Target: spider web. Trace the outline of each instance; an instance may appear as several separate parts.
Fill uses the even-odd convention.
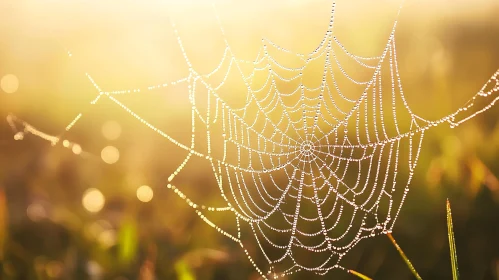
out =
[[[260,51],[253,61],[240,60],[234,55],[216,12],[225,44],[224,53],[218,65],[209,73],[199,74],[185,49],[182,38],[172,22],[176,38],[189,69],[188,76],[179,80],[148,87],[104,92],[88,73],[88,78],[99,94],[90,104],[96,104],[101,98],[108,98],[142,123],[187,153],[176,170],[171,173],[168,186],[193,209],[203,221],[240,245],[257,271],[265,278],[282,276],[303,270],[324,274],[335,268],[343,268],[339,262],[360,240],[391,232],[407,194],[420,152],[422,140],[427,129],[447,122],[453,127],[489,109],[499,98],[496,94],[499,90],[499,69],[478,93],[457,111],[436,121],[427,120],[413,113],[405,98],[398,69],[395,37],[396,19],[383,51],[379,56],[362,57],[349,52],[336,37],[334,30],[334,3],[330,20],[319,46],[310,53],[296,53],[280,46],[267,39],[262,39]],[[191,142],[183,143],[155,126],[134,112],[118,99],[118,95],[139,93],[182,84],[186,85],[191,106]],[[174,185],[176,177],[195,156],[209,162],[226,207],[205,206],[193,201]],[[7,119],[19,141],[28,133],[41,137],[55,145],[62,141],[60,137],[47,134],[10,114]],[[249,225],[256,241],[270,269],[266,272],[255,263],[242,241],[241,223]],[[233,234],[219,227],[206,216],[210,212],[233,212],[237,225],[237,232]],[[235,93],[226,84],[233,75],[245,85],[245,103],[237,104],[232,97]],[[82,118],[81,112],[64,130],[68,131]],[[307,71],[311,68],[319,68],[310,79]],[[68,147],[76,144],[64,139],[63,146]],[[487,100],[486,104],[478,105],[478,99]]]

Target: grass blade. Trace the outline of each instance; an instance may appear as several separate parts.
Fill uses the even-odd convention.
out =
[[[447,213],[447,222],[448,234],[450,251],[452,270],[453,280],[458,280],[459,278],[458,266],[457,261],[457,257],[453,227],[451,208],[449,200],[447,199],[446,207]]]
[[[396,242],[391,233],[387,233],[387,235],[388,237],[395,247],[413,274],[418,280],[422,280],[422,279],[415,269],[411,262],[407,257],[400,247]]]
[[[353,270],[348,270],[348,272],[358,277],[363,280],[371,280],[373,279],[366,276],[365,275]]]

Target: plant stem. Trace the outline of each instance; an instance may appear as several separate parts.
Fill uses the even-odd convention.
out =
[[[387,233],[387,235],[388,237],[395,247],[413,274],[418,280],[422,280],[422,279],[415,269],[411,262],[407,257],[395,240],[391,234],[392,233]]]
[[[447,213],[447,222],[448,234],[450,251],[451,259],[452,270],[453,280],[457,280],[459,279],[459,275],[457,261],[457,256],[455,242],[453,227],[451,208],[449,200],[447,199],[446,207]]]
[[[358,277],[363,280],[371,280],[373,279],[366,276],[365,275],[353,270],[348,270],[348,272]]]

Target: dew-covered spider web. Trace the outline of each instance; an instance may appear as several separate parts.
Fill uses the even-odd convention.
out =
[[[185,158],[168,178],[168,186],[195,211],[203,221],[240,245],[255,268],[264,278],[282,276],[303,270],[324,274],[335,268],[342,268],[341,259],[362,239],[391,232],[407,194],[419,156],[423,137],[430,128],[446,122],[453,127],[489,109],[499,98],[499,69],[487,82],[479,92],[457,111],[436,121],[427,120],[413,113],[405,98],[397,63],[396,40],[396,19],[381,54],[365,58],[349,52],[335,35],[334,20],[335,4],[322,39],[314,50],[308,53],[298,53],[278,45],[267,39],[262,40],[259,53],[252,62],[235,57],[227,38],[221,62],[209,73],[199,73],[184,46],[182,36],[172,22],[176,38],[189,72],[185,78],[143,88],[106,91],[87,73],[88,78],[98,93],[91,105],[104,98],[108,98],[139,121],[185,152]],[[185,84],[191,107],[191,141],[180,141],[137,114],[119,100],[120,95],[142,93]],[[176,176],[182,173],[193,158],[201,158],[209,163],[225,207],[208,206],[192,200],[176,186]],[[67,148],[75,144],[59,137],[46,134],[12,115],[7,118],[19,140],[29,133],[43,138],[55,145],[61,143]],[[260,250],[268,264],[265,268],[258,266],[242,241],[241,224],[248,225]],[[228,212],[234,215],[238,231],[233,233],[223,229],[208,218],[209,212]],[[233,97],[236,93],[226,84],[228,79],[238,79],[244,86],[244,102],[236,102]],[[79,114],[64,130],[69,131],[84,115]],[[225,38],[224,30],[220,21],[220,33]],[[321,69],[310,74],[309,68]]]

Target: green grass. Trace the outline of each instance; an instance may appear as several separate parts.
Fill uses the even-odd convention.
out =
[[[458,280],[459,276],[457,260],[457,256],[455,242],[452,219],[451,208],[448,198],[446,204],[447,220],[448,238],[449,240],[450,254],[452,270],[453,280]],[[407,256],[405,254],[391,234],[392,233],[387,233],[387,236],[395,247],[406,264],[416,279],[420,280],[422,279]],[[348,270],[348,272],[364,280],[371,280],[373,279],[356,271],[352,270]]]
[[[370,278],[356,271],[352,270],[348,270],[348,272],[360,278],[360,279],[367,280],[372,280],[372,278]]]
[[[457,280],[460,278],[459,277],[456,248],[455,243],[452,218],[451,209],[451,208],[449,200],[447,199],[446,207],[447,213],[447,222],[448,234],[450,253],[452,270],[453,280]]]
[[[404,261],[415,277],[416,279],[421,280],[423,280],[422,279],[407,256],[405,254],[398,244],[397,243],[391,234],[392,233],[387,233],[387,235],[390,240],[397,250]]]

